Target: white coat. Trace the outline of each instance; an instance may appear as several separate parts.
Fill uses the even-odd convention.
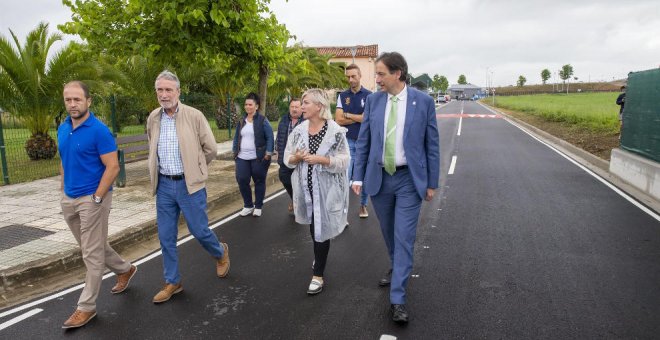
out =
[[[347,171],[350,160],[350,155],[347,141],[345,136],[347,129],[340,126],[333,120],[327,120],[328,128],[316,154],[330,158],[329,166],[314,165],[312,172],[313,198],[311,197],[308,188],[308,163],[289,164],[289,159],[298,150],[308,150],[309,144],[309,121],[304,121],[293,130],[289,136],[283,157],[284,164],[288,167],[294,169],[291,179],[292,183],[294,212],[296,222],[302,224],[310,224],[312,215],[314,219],[314,241],[322,242],[335,237],[341,233],[347,224],[349,185],[347,177]]]

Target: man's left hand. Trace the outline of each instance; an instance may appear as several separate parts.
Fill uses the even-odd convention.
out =
[[[433,199],[434,195],[435,189],[427,188],[425,200],[427,201],[431,201]]]

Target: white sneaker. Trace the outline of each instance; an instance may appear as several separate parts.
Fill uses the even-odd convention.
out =
[[[262,212],[262,209],[254,209],[253,214],[254,217],[260,217]]]
[[[250,215],[254,210],[254,208],[246,208],[244,207],[239,214],[240,216],[244,217]]]

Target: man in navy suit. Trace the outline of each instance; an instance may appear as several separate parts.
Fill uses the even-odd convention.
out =
[[[359,195],[362,189],[371,196],[391,262],[391,268],[379,284],[383,286],[390,285],[390,300],[393,320],[398,323],[408,323],[408,313],[405,306],[406,295],[405,288],[413,266],[413,254],[416,231],[422,200],[431,201],[438,186],[440,165],[439,142],[434,101],[430,96],[410,87],[406,86],[407,64],[402,55],[396,52],[382,53],[376,61],[376,80],[382,91],[370,95],[367,99],[356,147],[352,190]]]

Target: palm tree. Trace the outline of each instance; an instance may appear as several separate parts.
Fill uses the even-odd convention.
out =
[[[29,32],[22,46],[15,34],[10,30],[14,46],[2,35],[0,35],[0,106],[15,116],[22,119],[31,134],[25,145],[29,157],[33,160],[53,158],[57,150],[56,142],[49,136],[48,132],[53,123],[55,117],[64,111],[62,96],[63,85],[68,81],[76,79],[92,83],[101,76],[102,72],[97,63],[85,58],[83,45],[73,42],[69,43],[49,58],[49,52],[54,43],[63,40],[59,33],[48,34],[48,24],[41,22],[33,31]]]
[[[158,102],[155,91],[155,80],[157,76],[164,68],[163,66],[142,56],[132,56],[125,58],[120,58],[115,64],[116,68],[121,72],[121,77],[117,84],[119,87],[120,93],[124,94],[123,100],[126,104],[122,114],[126,116],[134,116],[140,124],[145,125],[148,116],[151,111],[158,106]]]
[[[270,98],[277,99],[285,95],[292,96],[300,96],[307,88],[322,88],[327,89],[340,88],[345,86],[345,81],[343,68],[340,65],[328,62],[332,56],[328,56],[320,55],[314,48],[306,48],[299,45],[295,45],[291,47],[288,47],[286,53],[288,57],[285,62],[279,65],[272,73],[273,84],[269,86]]]

